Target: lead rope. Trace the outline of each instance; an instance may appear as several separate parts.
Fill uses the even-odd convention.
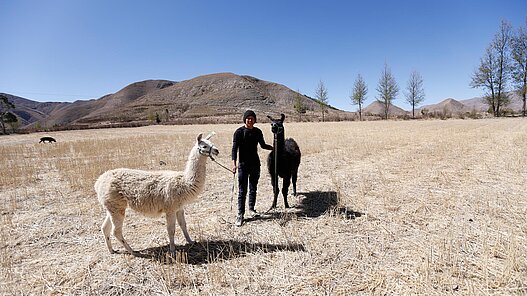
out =
[[[236,178],[236,172],[232,172],[232,170],[215,160],[212,156],[213,155],[209,153],[209,156],[212,161],[221,167],[227,170],[233,174],[233,180],[231,190],[230,209],[231,213],[232,211],[232,205],[233,201],[234,193]]]
[[[232,208],[234,193],[235,186],[236,180],[236,173],[233,173],[233,178],[231,190],[231,195],[230,206],[230,210],[232,213]]]
[[[274,189],[278,190],[278,137],[278,133],[275,133],[274,136],[274,170],[275,174],[274,178],[275,188],[273,188],[273,203],[275,194]]]
[[[218,162],[210,155],[209,158],[210,156],[211,160],[221,167],[229,171],[229,172],[235,174],[232,171],[232,169],[230,169],[224,165]]]

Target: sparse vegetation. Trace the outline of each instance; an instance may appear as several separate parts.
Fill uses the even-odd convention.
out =
[[[304,102],[305,98],[301,95],[299,89],[295,94],[294,105],[294,109],[298,115],[298,121],[302,121],[302,114],[305,114],[307,110],[307,107]]]
[[[13,131],[17,125],[16,124],[18,121],[17,117],[10,111],[15,108],[15,105],[11,102],[9,100],[6,96],[0,94],[0,125],[3,134],[7,134],[6,124],[11,124],[12,126]]]
[[[142,257],[108,254],[98,226],[105,216],[92,189],[95,179],[107,169],[122,167],[157,170],[161,159],[168,163],[162,169],[181,168],[188,154],[179,152],[194,144],[196,132],[217,131],[215,144],[223,150],[231,146],[232,132],[238,125],[186,125],[54,132],[49,134],[62,140],[52,145],[38,145],[39,134],[0,136],[0,271],[0,291],[5,295],[50,294],[146,295],[233,294],[300,295],[399,294],[442,295],[524,294],[527,290],[527,230],[525,197],[527,124],[521,117],[495,120],[391,121],[320,123],[288,123],[288,136],[294,137],[302,148],[303,158],[299,173],[297,198],[290,198],[291,210],[278,209],[267,218],[254,220],[237,229],[230,224],[236,213],[229,210],[232,176],[219,166],[209,163],[206,189],[200,201],[186,208],[189,231],[195,234],[196,244],[187,246],[182,235],[176,232],[176,257],[169,257],[163,218],[152,220],[130,211],[126,213],[125,235],[143,253]],[[263,174],[256,208],[267,209],[272,201],[272,189],[267,174]],[[228,152],[216,158],[220,163],[229,163]],[[261,123],[266,138],[273,138],[270,129]],[[262,159],[268,153],[260,151]]]

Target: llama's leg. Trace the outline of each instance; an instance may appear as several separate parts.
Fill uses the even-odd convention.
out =
[[[271,173],[271,181],[273,189],[273,200],[271,208],[276,208],[277,204],[277,198],[279,194],[278,180],[278,176],[274,176],[276,175],[273,173]]]
[[[174,239],[175,233],[176,213],[167,213],[166,216],[167,226],[167,230],[169,238],[169,243],[170,251],[173,255],[175,252],[175,246]]]
[[[182,209],[176,212],[176,214],[177,220],[180,227],[186,239],[186,240],[189,244],[194,243],[191,239],[188,233],[185,219],[184,214],[184,210]]]
[[[284,176],[283,181],[282,193],[284,200],[284,204],[285,208],[289,208],[288,199],[287,201],[288,190],[290,183],[290,177],[288,176]]]
[[[296,196],[297,194],[296,187],[297,177],[298,171],[296,170],[295,169],[292,173],[292,181],[293,191],[293,195]]]
[[[110,239],[110,235],[112,227],[111,218],[110,214],[108,211],[105,219],[101,227],[101,230],[105,239],[106,244],[111,254],[115,253],[115,252],[112,247]]]
[[[111,221],[113,225],[113,233],[114,235],[117,239],[125,248],[129,253],[134,254],[136,253],[129,245],[125,240],[123,236],[122,230],[124,218],[125,216],[125,210],[121,210],[121,211],[110,212]]]

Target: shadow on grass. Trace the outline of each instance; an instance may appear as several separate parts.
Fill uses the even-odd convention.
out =
[[[331,213],[340,216],[346,219],[354,219],[362,216],[362,213],[354,211],[346,207],[338,206],[338,199],[336,191],[311,191],[313,192],[299,193],[300,201],[296,208],[299,209],[296,216],[303,217],[315,218],[327,213]]]
[[[177,263],[197,265],[207,264],[220,261],[233,259],[253,253],[268,253],[282,251],[305,251],[304,245],[291,243],[289,244],[278,244],[256,243],[241,242],[232,240],[219,240],[217,241],[210,241],[196,242],[192,244],[187,244],[183,246],[176,246],[176,251],[175,258],[170,255],[169,246],[149,248],[141,251],[133,256],[151,259],[164,264],[172,264]]]

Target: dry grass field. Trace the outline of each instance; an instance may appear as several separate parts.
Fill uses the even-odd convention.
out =
[[[127,210],[123,234],[133,248],[141,251],[141,256],[109,254],[99,228],[105,215],[92,188],[96,178],[106,170],[118,167],[183,170],[190,149],[198,133],[218,132],[212,140],[221,149],[218,161],[229,166],[232,134],[238,125],[157,126],[133,128],[54,132],[46,134],[57,138],[57,143],[38,144],[39,134],[0,136],[0,269],[0,295],[44,294],[49,295],[302,295],[397,294],[446,295],[527,294],[527,121],[523,119],[489,119],[481,120],[346,122],[334,123],[286,123],[286,136],[296,138],[303,153],[299,176],[297,197],[288,197],[293,208],[285,210],[280,199],[278,208],[267,216],[250,221],[239,228],[232,225],[236,215],[236,197],[231,201],[232,174],[208,161],[206,187],[197,202],[187,207],[186,216],[190,235],[197,243],[188,246],[178,226],[176,230],[177,258],[168,257],[168,239],[164,217],[151,219]],[[267,171],[263,167],[256,209],[263,212],[271,205],[272,191]],[[261,123],[267,142],[273,143],[269,125]],[[123,251],[122,246],[112,237],[114,247]],[[267,151],[260,150],[262,161],[266,161]]]

